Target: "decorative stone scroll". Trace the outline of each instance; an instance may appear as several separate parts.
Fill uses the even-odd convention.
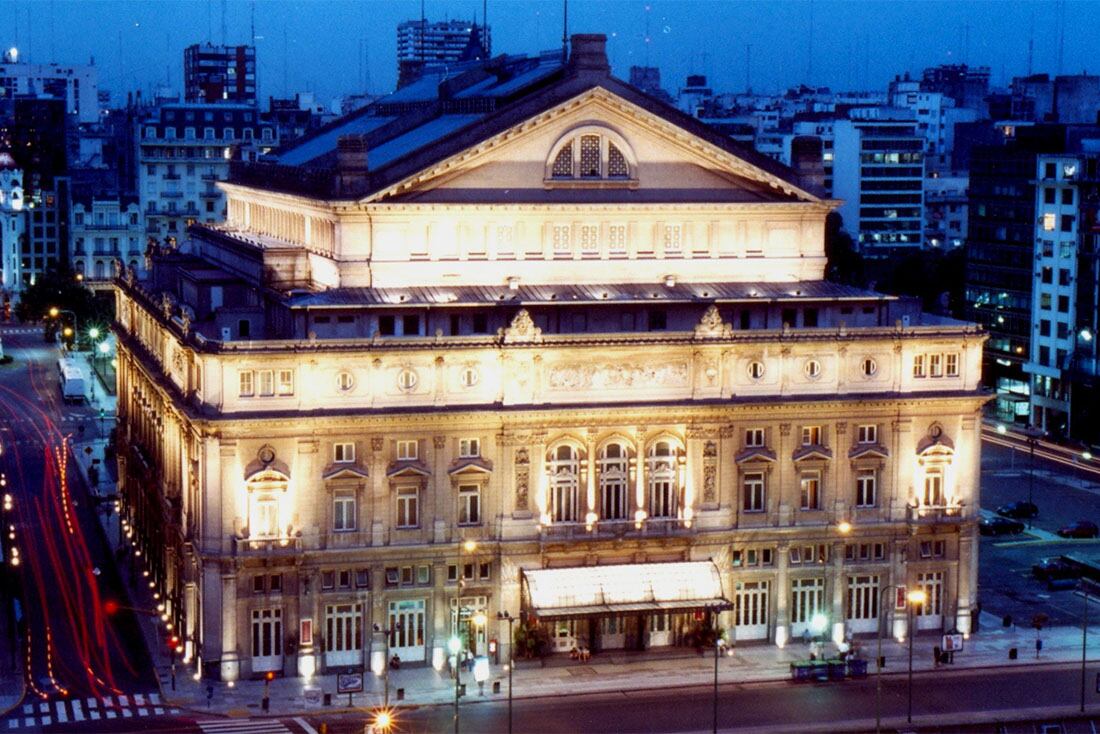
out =
[[[536,342],[541,341],[541,329],[535,323],[526,309],[520,309],[512,321],[509,327],[503,330],[504,343],[513,343]]]

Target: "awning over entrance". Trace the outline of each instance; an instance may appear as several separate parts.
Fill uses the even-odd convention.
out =
[[[730,602],[724,597],[718,569],[711,561],[695,562],[651,563],[531,570],[523,572],[523,602],[528,611],[543,619],[615,615],[730,608]]]

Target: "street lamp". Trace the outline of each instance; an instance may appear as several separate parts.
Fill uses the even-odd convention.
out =
[[[513,696],[514,644],[514,638],[512,630],[512,626],[516,619],[510,615],[509,611],[502,611],[497,613],[497,620],[508,622],[508,637],[509,649],[508,672],[508,732],[511,734],[513,726],[512,704]],[[526,612],[521,610],[520,615],[521,621],[526,619]]]
[[[915,635],[915,630],[913,629],[912,616],[913,608],[918,605],[923,605],[926,600],[926,595],[924,591],[920,589],[910,591],[907,595],[907,632],[909,636],[908,685],[908,699],[907,722],[912,724],[912,712],[913,704],[912,691],[913,669],[913,642]]]
[[[1029,425],[1026,431],[1026,438],[1029,449],[1029,487],[1028,500],[1029,504],[1033,504],[1034,480],[1034,462],[1035,450],[1039,437],[1043,434],[1042,430],[1034,426]],[[1032,518],[1029,511],[1028,524],[1028,528],[1032,528]]]
[[[57,318],[62,314],[67,314],[71,316],[73,324],[71,329],[66,327],[62,332],[64,336],[78,335],[78,322],[77,315],[71,310],[65,309],[61,309],[57,307],[51,307],[48,311],[48,315],[52,318]],[[74,342],[75,347],[79,345]]]
[[[454,733],[458,734],[459,730],[459,706],[460,684],[460,670],[458,656],[462,646],[460,638],[455,634],[448,641],[448,648],[455,661],[454,667],[455,673],[455,687],[454,710],[453,716],[454,722]]]

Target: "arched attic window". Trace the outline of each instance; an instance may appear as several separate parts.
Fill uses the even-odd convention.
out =
[[[605,185],[609,183],[629,184],[637,182],[637,163],[631,147],[620,134],[602,125],[585,125],[571,130],[556,141],[547,160],[545,177],[547,184],[564,183],[574,184],[587,182]]]

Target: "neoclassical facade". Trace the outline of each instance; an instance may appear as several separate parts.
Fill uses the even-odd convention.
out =
[[[568,64],[540,59],[507,74],[458,75],[474,92],[400,104],[407,120],[385,105],[305,140],[260,183],[255,171],[224,185],[230,218],[224,227],[194,226],[187,246],[155,253],[147,279],[125,270],[118,286],[120,473],[126,515],[187,650],[206,675],[229,680],[273,671],[297,676],[382,663],[386,646],[406,663],[443,665],[447,640],[455,634],[476,653],[511,644],[499,611],[545,626],[552,650],[643,648],[682,644],[709,618],[735,641],[788,644],[823,614],[834,639],[863,634],[910,635],[893,587],[922,587],[928,598],[915,615],[917,630],[969,630],[976,594],[981,332],[971,325],[922,313],[913,303],[824,281],[823,219],[836,204],[802,188],[789,171],[737,146],[609,76],[601,36],[576,36]]]

